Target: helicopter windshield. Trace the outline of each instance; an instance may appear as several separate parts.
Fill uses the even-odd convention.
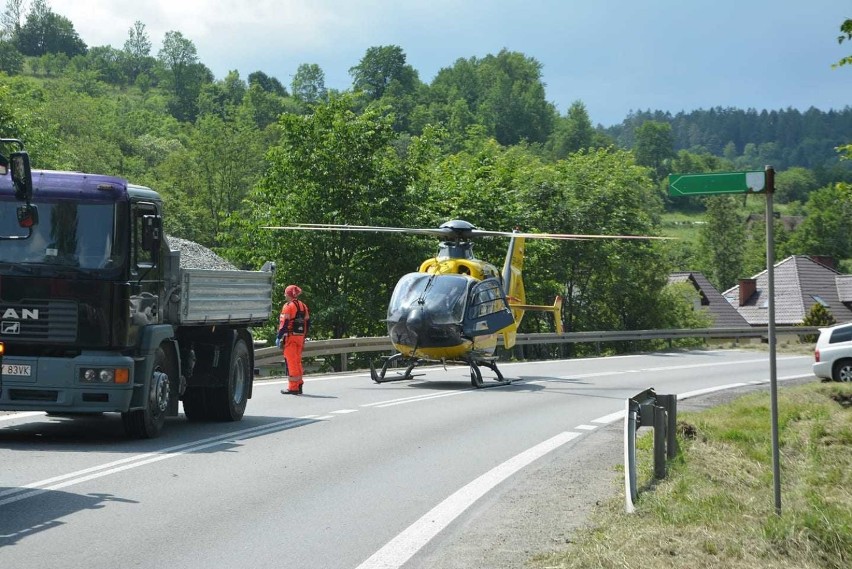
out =
[[[388,320],[395,322],[403,320],[412,308],[421,308],[430,315],[432,322],[436,324],[445,324],[460,323],[463,319],[466,295],[470,279],[460,275],[434,275],[423,273],[409,273],[401,278],[397,284],[388,307]]]

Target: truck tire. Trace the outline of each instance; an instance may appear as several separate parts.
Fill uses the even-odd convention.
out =
[[[146,402],[144,409],[128,411],[121,414],[124,427],[127,434],[134,438],[155,438],[160,434],[164,425],[170,396],[170,374],[174,376],[174,366],[163,347],[159,346],[155,352],[152,376],[150,379]]]
[[[207,420],[211,418],[211,412],[208,405],[206,388],[202,387],[187,387],[182,399],[184,413],[188,421],[194,422]]]
[[[249,349],[243,339],[237,339],[232,350],[225,386],[216,389],[211,392],[214,415],[216,419],[224,421],[238,421],[243,417],[247,402],[252,376],[251,362]]]

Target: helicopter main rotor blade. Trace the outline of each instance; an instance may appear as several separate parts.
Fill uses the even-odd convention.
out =
[[[534,239],[572,240],[616,239],[633,240],[664,240],[673,239],[669,237],[633,235],[576,234],[493,231],[464,227],[416,228],[338,224],[322,224],[304,223],[287,226],[264,226],[265,229],[284,230],[333,231],[396,233],[433,236],[442,238],[463,239],[482,237],[520,237]]]
[[[617,235],[595,234],[569,234],[547,233],[514,232],[479,230],[473,230],[470,236],[490,236],[521,237],[535,239],[576,240],[609,239],[657,240],[664,240],[673,239],[670,237],[634,235]]]
[[[455,235],[451,230],[436,228],[432,229],[377,226],[366,226],[335,224],[296,224],[291,226],[264,226],[263,229],[284,230],[332,231],[366,232],[387,233],[399,233],[440,237],[452,237]]]

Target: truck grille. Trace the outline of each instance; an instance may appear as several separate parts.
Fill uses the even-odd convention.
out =
[[[11,342],[18,341],[75,342],[77,335],[78,310],[76,302],[60,300],[52,301],[25,301],[18,303],[3,303],[2,322],[0,322],[0,340]],[[37,317],[32,316],[37,313]]]

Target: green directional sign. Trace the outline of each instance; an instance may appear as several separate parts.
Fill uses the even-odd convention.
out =
[[[748,171],[744,172],[724,172],[693,174],[669,174],[669,191],[671,196],[687,196],[713,194],[728,194],[757,193],[766,191],[766,171]]]

